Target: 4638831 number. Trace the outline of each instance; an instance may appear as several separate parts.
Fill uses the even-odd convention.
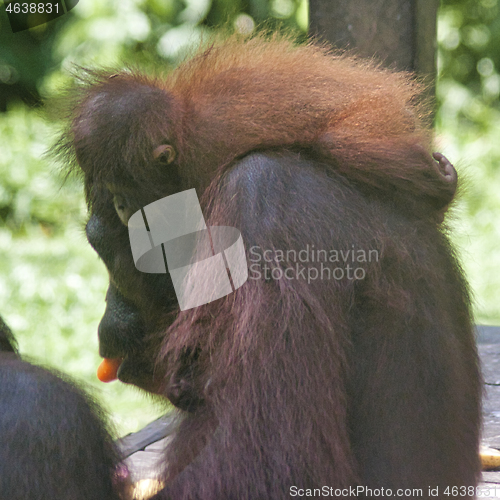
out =
[[[35,2],[31,3],[10,3],[6,5],[6,10],[8,13],[19,14],[33,14],[37,13],[40,14],[47,13],[45,14],[59,13],[59,7],[58,3]]]

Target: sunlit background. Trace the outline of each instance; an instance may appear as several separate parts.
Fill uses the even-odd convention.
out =
[[[105,268],[86,242],[84,231],[86,212],[81,186],[76,179],[64,180],[58,166],[43,155],[57,134],[58,124],[48,103],[64,89],[75,66],[140,66],[146,70],[167,71],[188,53],[189,47],[198,44],[219,26],[249,34],[263,24],[267,29],[293,31],[299,39],[305,36],[308,23],[308,1],[298,0],[82,0],[69,14],[28,31],[12,34],[3,6],[0,11],[0,313],[16,334],[21,353],[71,374],[87,385],[106,406],[115,424],[117,436],[137,430],[164,412],[165,408],[132,388],[119,383],[105,385],[98,382],[95,374],[99,361],[97,350],[97,325],[103,313],[107,278]],[[475,295],[476,322],[500,325],[499,289],[500,279],[500,121],[499,103],[500,83],[500,16],[498,0],[445,0],[440,8],[438,27],[438,66],[436,147],[448,156],[467,180],[450,222],[461,257]]]

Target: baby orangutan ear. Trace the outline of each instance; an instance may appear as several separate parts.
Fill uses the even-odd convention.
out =
[[[176,157],[176,152],[173,146],[166,144],[157,147],[153,152],[153,157],[155,160],[158,159],[162,162],[168,164],[172,163]]]

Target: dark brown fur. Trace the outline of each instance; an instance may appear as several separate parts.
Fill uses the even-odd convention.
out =
[[[427,488],[477,484],[480,385],[467,286],[440,221],[456,190],[454,167],[441,157],[438,165],[428,153],[429,137],[417,102],[420,88],[409,76],[387,71],[313,45],[295,46],[286,39],[256,37],[245,41],[234,39],[208,47],[164,79],[144,77],[137,73],[95,74],[77,90],[71,129],[60,147],[74,153],[84,174],[91,216],[87,228],[88,238],[111,272],[107,309],[99,330],[101,355],[125,358],[119,379],[165,395],[186,412],[167,454],[167,487],[157,498],[214,500],[289,499],[291,487],[423,488],[423,497],[430,496]],[[196,186],[208,225],[228,225],[240,229],[248,253],[254,246],[271,252],[270,268],[282,271],[295,263],[278,259],[278,250],[324,249],[377,251],[380,259],[357,263],[366,274],[363,280],[251,279],[232,295],[180,314],[168,275],[146,275],[134,269],[125,224],[130,214],[154,200]]]
[[[0,498],[12,500],[36,499],[41,500],[123,500],[129,484],[116,469],[119,459],[119,454],[104,423],[104,413],[94,400],[65,375],[31,364],[17,355],[17,344],[10,330],[0,316]]]

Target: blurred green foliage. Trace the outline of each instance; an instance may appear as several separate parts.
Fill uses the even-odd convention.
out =
[[[444,0],[439,19],[438,37],[440,50],[439,69],[442,83],[449,83],[453,82],[466,88],[477,97],[482,104],[492,106],[498,110],[498,100],[500,89],[499,65],[500,61],[500,21],[498,0]],[[474,124],[487,123],[486,116],[481,116],[486,110],[481,110],[476,107],[459,107],[457,117],[463,126],[468,127],[471,120]]]
[[[477,322],[500,325],[499,297],[500,293],[500,104],[500,2],[496,0],[443,0],[438,21],[438,80],[436,89],[438,104],[438,110],[436,122],[438,148],[456,163],[460,177],[464,179],[462,192],[450,222],[474,295]]]
[[[61,190],[63,177],[56,172],[50,172],[47,168],[47,161],[42,158],[50,141],[50,126],[38,114],[23,107],[20,107],[0,119],[0,202],[0,221],[13,233],[24,234],[29,226],[36,224],[43,228],[47,235],[62,230],[82,212],[81,187],[74,182],[68,184]]]
[[[43,155],[57,134],[57,125],[37,111],[17,104],[15,96],[35,103],[39,96],[55,96],[69,82],[75,65],[92,66],[121,66],[125,64],[168,70],[184,56],[189,46],[198,43],[220,25],[246,32],[264,23],[270,29],[290,29],[303,37],[307,27],[307,0],[80,0],[78,6],[68,15],[48,24],[13,36],[4,13],[0,8],[0,109],[3,97],[9,112],[0,114],[0,311],[17,335],[21,352],[67,372],[93,385],[110,410],[120,435],[139,428],[166,410],[161,404],[153,404],[133,388],[117,383],[105,385],[97,381],[95,371],[99,362],[96,330],[103,312],[107,278],[104,266],[86,242],[84,232],[86,211],[80,183],[74,179],[65,180],[58,167]],[[439,57],[437,144],[468,180],[450,223],[476,297],[477,321],[500,325],[498,301],[500,258],[500,107],[498,99],[500,87],[500,27],[499,0],[443,0],[438,23]]]
[[[5,111],[8,101],[17,98],[31,105],[39,103],[38,87],[45,75],[57,65],[57,57],[52,50],[57,35],[62,26],[68,21],[68,16],[63,16],[56,22],[45,24],[36,29],[20,32],[13,37],[5,10],[2,4],[0,8],[0,111]]]

